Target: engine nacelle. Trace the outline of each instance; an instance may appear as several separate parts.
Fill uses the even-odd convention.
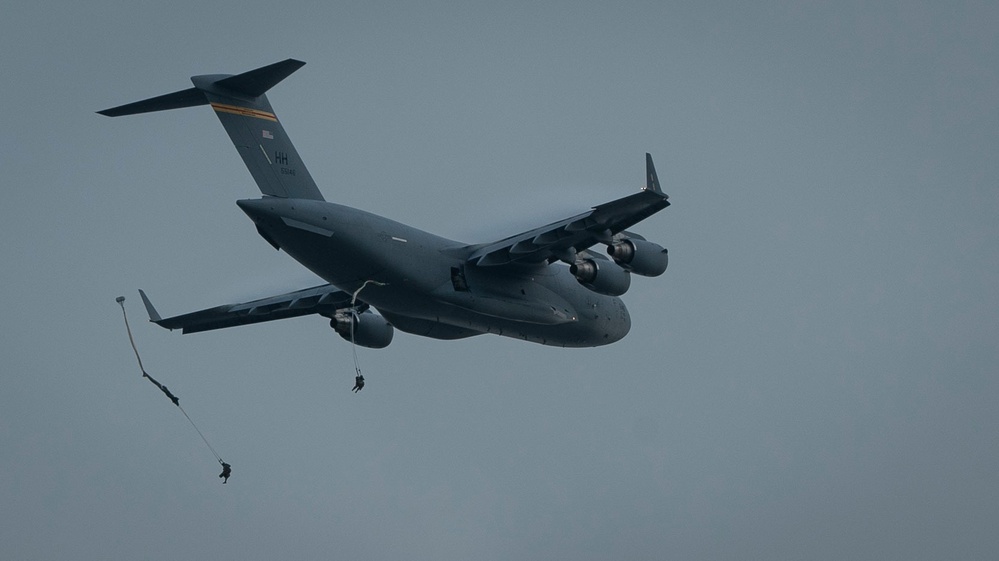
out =
[[[619,296],[623,294],[629,289],[631,281],[630,273],[608,260],[580,259],[570,266],[570,272],[580,284],[593,291],[602,294],[612,296]]]
[[[668,253],[666,249],[659,245],[648,241],[631,238],[624,238],[608,246],[607,252],[619,266],[631,272],[645,276],[655,277],[660,275],[666,270],[668,263]]]
[[[383,348],[389,345],[393,338],[394,330],[391,324],[384,318],[369,311],[358,314],[354,313],[350,310],[337,311],[335,316],[330,322],[331,327],[345,340],[352,341],[351,327],[353,323],[353,340],[355,344],[370,348]]]

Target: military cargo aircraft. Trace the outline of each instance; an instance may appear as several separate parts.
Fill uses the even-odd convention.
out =
[[[265,93],[305,63],[290,59],[236,75],[201,75],[191,77],[194,87],[97,112],[111,117],[210,104],[264,196],[235,202],[254,223],[260,236],[275,248],[283,251],[329,283],[263,299],[215,307],[167,318],[161,317],[143,291],[139,290],[151,321],[164,328],[191,333],[313,314],[324,316],[340,336],[359,345],[381,349],[391,342],[395,330],[445,341],[490,333],[553,346],[594,347],[621,340],[630,330],[630,315],[619,297],[629,289],[632,274],[657,277],[667,269],[667,249],[625,230],[671,204],[659,183],[651,156],[646,153],[646,187],[638,192],[553,223],[488,243],[467,244],[447,239],[371,213],[326,201],[273,111]],[[594,246],[604,246],[609,257],[593,250]]]

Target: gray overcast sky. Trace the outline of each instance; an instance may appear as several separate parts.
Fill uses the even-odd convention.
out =
[[[0,556],[6,559],[781,559],[987,559],[999,549],[999,382],[999,102],[999,7],[993,2],[613,2],[605,6],[567,2],[349,2],[97,2],[19,2],[0,17],[3,201],[0,207],[3,387],[0,398]],[[268,95],[326,197],[467,242],[485,241],[632,192],[644,184],[643,152],[652,152],[673,205],[635,229],[671,249],[671,268],[659,279],[637,278],[625,299],[633,314],[633,333],[610,348],[561,350],[490,336],[447,343],[400,334],[388,349],[358,351],[369,387],[353,395],[350,347],[316,317],[182,337],[147,323],[135,289],[145,288],[165,314],[179,313],[315,282],[296,262],[266,245],[233,201],[259,194],[213,113],[204,107],[117,119],[99,117],[96,110],[188,87],[191,74],[240,72],[292,56],[309,63]],[[179,411],[139,377],[114,297],[124,294],[145,365],[171,388],[235,472],[222,487],[214,459]]]

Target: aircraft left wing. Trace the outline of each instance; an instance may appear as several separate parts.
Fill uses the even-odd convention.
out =
[[[576,254],[598,243],[611,244],[614,236],[671,204],[668,196],[662,191],[651,156],[646,153],[647,186],[640,192],[594,207],[590,211],[476,248],[468,258],[468,262],[481,266],[496,266],[517,263],[539,263],[559,260],[571,263],[575,260]]]
[[[314,314],[332,318],[337,309],[350,307],[351,295],[327,284],[284,294],[243,303],[224,305],[163,319],[153,306],[146,294],[140,288],[139,292],[152,322],[169,330],[180,329],[186,334]],[[358,311],[363,311],[367,306],[358,302]]]

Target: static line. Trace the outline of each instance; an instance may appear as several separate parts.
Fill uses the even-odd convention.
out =
[[[384,286],[387,284],[370,279],[364,282],[358,289],[353,292],[351,302],[351,336],[352,352],[356,375],[360,377],[361,373],[359,366],[356,350],[355,335],[354,336],[355,325],[359,320],[359,315],[356,309],[356,301],[359,293],[369,284],[373,284],[379,286]]]
[[[211,445],[202,432],[179,403],[179,399],[175,396],[163,385],[156,380],[145,371],[131,331],[124,306],[125,296],[118,296],[115,301],[121,306],[128,336],[134,353],[136,357],[142,373],[142,377],[147,379],[161,390],[182,412],[220,464],[224,464],[222,458]]]

